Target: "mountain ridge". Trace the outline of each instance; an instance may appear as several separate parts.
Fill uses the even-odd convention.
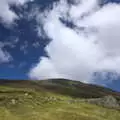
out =
[[[42,90],[40,89],[48,90],[52,92],[56,92],[60,94],[65,94],[69,96],[69,95],[73,97],[85,97],[90,98],[88,97],[92,98],[90,97],[96,98],[103,97],[107,95],[112,95],[116,97],[120,97],[120,92],[115,91],[109,88],[108,88],[101,86],[92,84],[88,84],[77,81],[70,80],[66,79],[57,79],[35,80],[8,80],[3,79],[3,81],[1,78],[0,83],[0,85],[4,85],[13,87],[17,86],[18,87],[29,87],[27,88],[31,87],[35,89],[39,89]],[[66,90],[69,90],[73,92],[74,93],[70,93],[68,92],[67,94]],[[83,93],[83,96],[79,96],[79,94],[80,94]],[[87,95],[89,96],[84,96]]]

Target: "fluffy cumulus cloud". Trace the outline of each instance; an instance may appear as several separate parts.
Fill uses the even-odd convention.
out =
[[[18,17],[17,14],[13,11],[10,9],[11,4],[12,5],[19,6],[24,4],[28,1],[33,1],[31,0],[0,0],[0,19],[2,22],[7,24],[8,25],[12,24],[15,19],[19,19],[19,15]]]
[[[120,75],[120,33],[119,35],[120,27],[120,5],[113,3],[107,4],[101,7],[100,4],[101,0],[77,0],[72,3],[74,4],[70,4],[65,0],[61,0],[58,2],[54,3],[52,9],[46,9],[43,14],[39,11],[35,12],[36,13],[36,17],[38,24],[38,29],[40,29],[42,22],[42,27],[47,37],[52,41],[46,46],[45,50],[49,57],[42,57],[38,63],[32,67],[28,75],[33,79],[57,78],[65,78],[87,82],[91,82],[95,83],[94,79],[92,79],[94,72],[112,72]],[[69,25],[72,24],[73,28]]]

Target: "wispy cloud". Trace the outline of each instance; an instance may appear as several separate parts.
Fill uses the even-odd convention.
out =
[[[21,62],[18,67],[19,68],[24,68],[22,67],[26,66],[27,63],[25,62]]]
[[[8,62],[14,59],[12,57],[10,54],[5,48],[11,48],[12,49],[16,47],[16,44],[18,44],[19,40],[17,37],[16,39],[8,40],[0,42],[0,63],[3,63]]]
[[[28,52],[27,50],[28,46],[28,41],[24,41],[24,42],[20,47],[20,51],[21,51],[25,54],[29,53]]]
[[[5,25],[9,25],[13,24],[13,23],[15,19],[19,19],[19,17],[15,12],[10,9],[10,6],[13,5],[17,6],[18,7],[25,4],[27,1],[34,1],[32,0],[0,0],[0,15],[1,23],[2,21]]]
[[[36,48],[40,47],[40,43],[37,41],[36,41],[31,45],[35,48]]]
[[[6,51],[5,51],[0,48],[0,63],[4,63],[8,62],[12,60],[12,56]]]
[[[15,48],[17,43],[19,42],[19,39],[18,38],[11,40],[7,40],[3,42],[0,42],[0,47],[3,48],[7,47],[11,48]]]

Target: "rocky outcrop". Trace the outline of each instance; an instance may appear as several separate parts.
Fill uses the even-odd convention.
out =
[[[116,98],[110,95],[109,95],[107,96],[106,96],[102,98],[90,99],[86,99],[85,101],[90,103],[102,106],[112,108],[120,108],[120,106]]]

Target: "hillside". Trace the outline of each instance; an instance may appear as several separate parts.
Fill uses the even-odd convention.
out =
[[[60,119],[67,120],[119,120],[120,118],[120,110],[118,109],[120,104],[120,93],[113,91],[110,89],[98,86],[86,84],[79,82],[69,80],[59,79],[52,79],[54,80],[33,81],[24,81],[20,80],[16,81],[8,80],[0,80],[0,120],[62,120]],[[106,106],[102,103],[109,105],[111,106]],[[114,106],[118,108],[117,109],[112,107]],[[110,105],[113,104],[113,106]]]

